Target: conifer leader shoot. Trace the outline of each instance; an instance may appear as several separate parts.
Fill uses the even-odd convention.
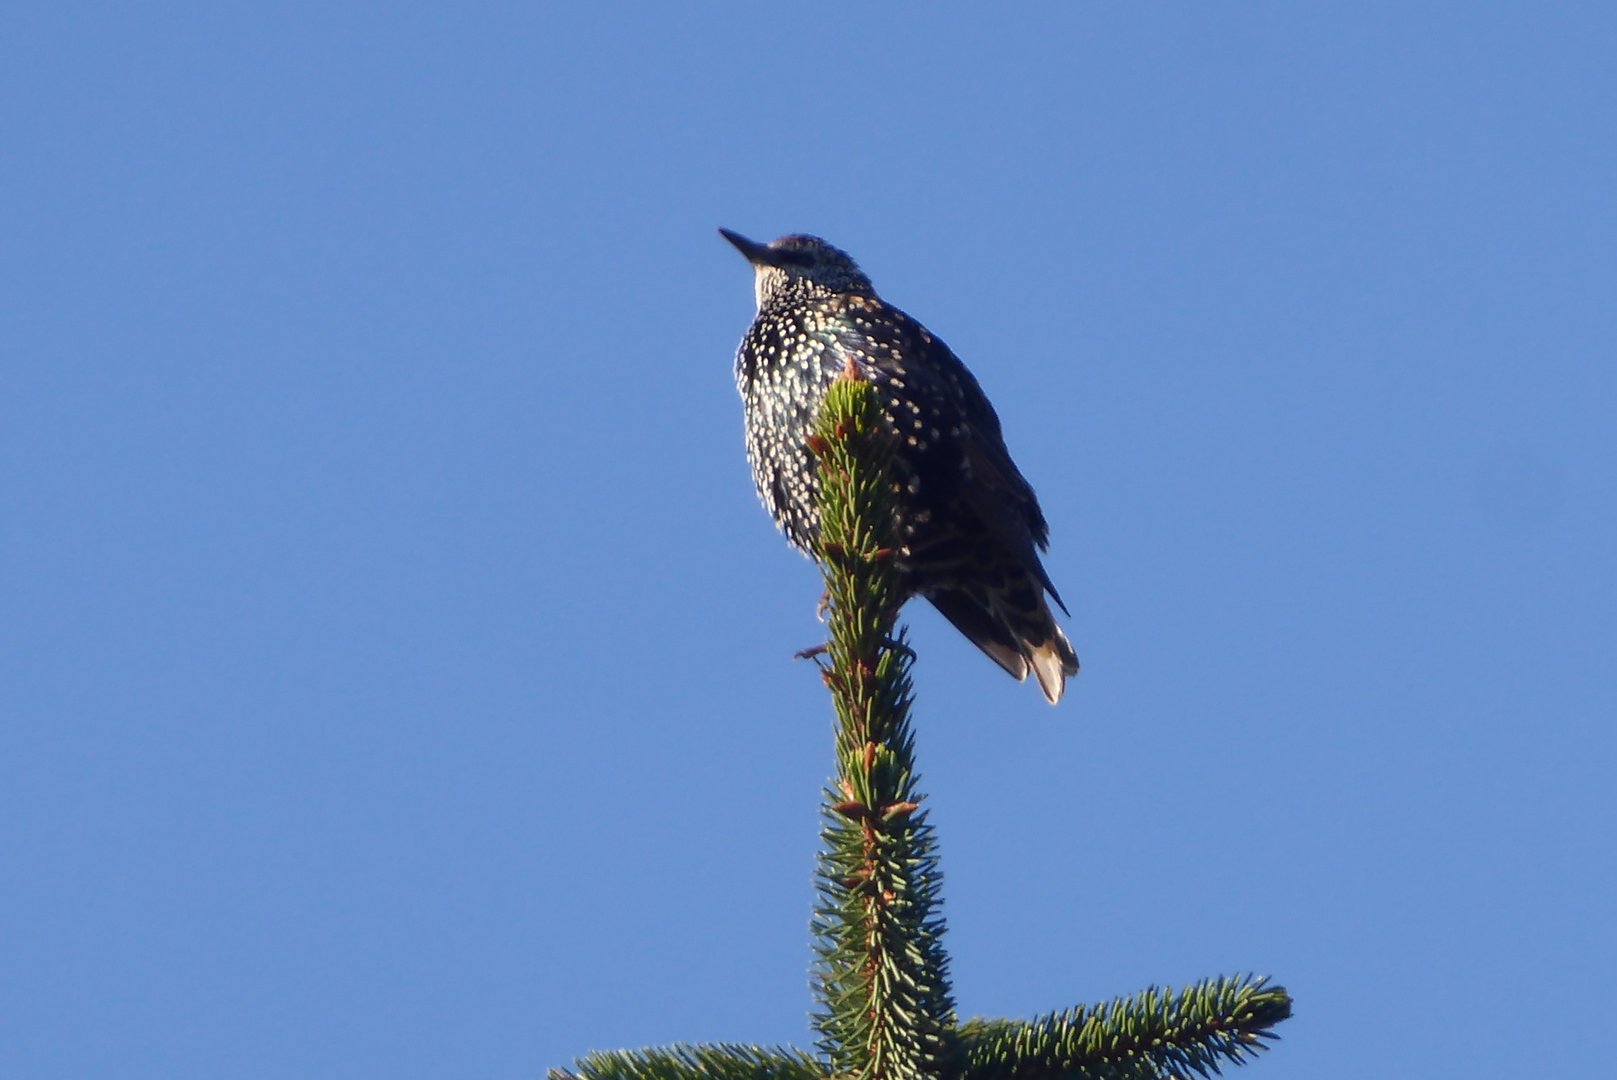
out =
[[[1039,558],[1049,531],[1037,499],[1006,450],[998,417],[973,376],[947,346],[908,315],[879,299],[868,278],[846,253],[811,235],[791,235],[763,245],[725,229],[719,230],[754,267],[757,313],[738,350],[735,375],[744,402],[747,452],[760,498],[793,546],[810,553],[817,526],[814,458],[807,445],[809,430],[832,382],[850,365],[879,391],[885,419],[898,439],[899,522],[905,542],[897,554],[908,594],[925,596],[960,632],[1020,682],[1031,670],[1048,702],[1060,700],[1066,678],[1078,673],[1078,657],[1046,604],[1045,593],[1066,611]]]

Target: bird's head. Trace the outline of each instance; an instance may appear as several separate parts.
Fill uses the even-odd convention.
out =
[[[800,291],[875,295],[871,282],[847,253],[812,235],[788,235],[767,244],[761,244],[722,227],[719,232],[746,257],[755,270],[755,298],[761,310],[770,299]]]

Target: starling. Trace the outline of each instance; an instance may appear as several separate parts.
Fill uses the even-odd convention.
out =
[[[907,595],[923,595],[964,635],[1019,682],[1032,670],[1047,701],[1056,704],[1079,661],[1046,603],[1045,593],[1066,611],[1038,556],[1047,545],[1048,527],[1033,491],[1012,461],[1003,441],[999,419],[971,373],[944,343],[905,313],[879,299],[869,279],[846,253],[813,236],[792,234],[765,245],[719,230],[753,265],[757,313],[736,354],[736,380],[744,402],[747,452],[760,498],[792,545],[809,554],[816,527],[814,460],[806,445],[811,424],[831,384],[850,362],[879,392],[886,421],[898,437],[899,513],[904,545],[897,553]]]

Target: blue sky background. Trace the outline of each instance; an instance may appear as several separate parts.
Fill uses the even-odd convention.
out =
[[[1298,1013],[1252,1077],[1600,1075],[1608,1066],[1617,948],[1617,570],[1617,13],[1607,4],[537,5],[320,4],[13,4],[0,29],[0,1072],[9,1077],[532,1077],[589,1049],[713,1039],[808,1044],[807,928],[818,789],[830,767],[829,707],[812,668],[788,657],[818,639],[816,573],[775,534],[750,489],[730,362],[752,309],[748,269],[713,231],[817,232],[856,255],[883,293],[943,336],[979,375],[1052,522],[1051,574],[1069,601],[1083,672],[1054,711],[916,606],[919,750],[941,843],[961,1014],[1023,1015],[1219,973],[1270,972],[1295,993]]]

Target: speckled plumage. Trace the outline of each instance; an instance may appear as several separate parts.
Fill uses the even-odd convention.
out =
[[[887,420],[899,437],[901,523],[907,543],[898,554],[911,595],[923,595],[966,636],[1019,681],[1032,670],[1047,700],[1056,703],[1079,662],[1047,606],[1045,594],[1062,604],[1037,555],[1047,544],[1048,528],[1034,493],[1008,455],[997,416],[972,375],[946,345],[905,313],[883,302],[850,256],[813,236],[787,236],[766,245],[720,230],[754,265],[757,313],[736,354],[736,379],[744,403],[747,452],[760,498],[791,543],[807,553],[817,527],[814,461],[806,446],[808,429],[830,385],[850,362],[880,391]]]

